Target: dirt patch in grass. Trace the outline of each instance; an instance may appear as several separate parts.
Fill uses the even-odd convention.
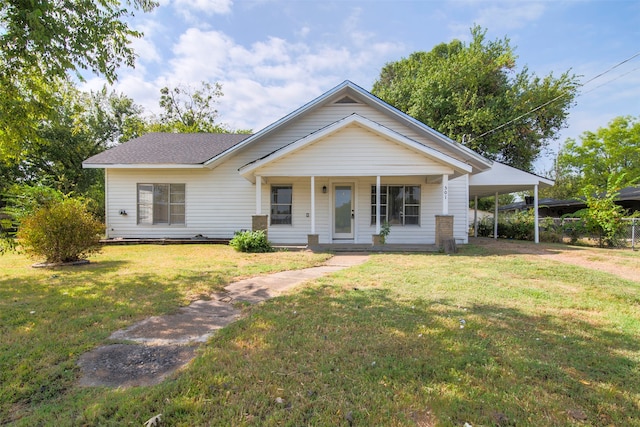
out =
[[[84,370],[92,374],[82,377],[80,384],[84,386],[108,386],[115,387],[146,386],[160,383],[163,379],[193,359],[195,352],[195,346],[152,346],[116,344],[101,347],[95,351],[84,355],[80,357],[79,364]]]
[[[629,249],[605,249],[541,243],[537,244],[525,241],[515,241],[487,238],[470,238],[470,243],[482,247],[499,254],[510,254],[527,255],[529,259],[541,258],[613,274],[621,278],[634,281],[640,281],[640,254]]]

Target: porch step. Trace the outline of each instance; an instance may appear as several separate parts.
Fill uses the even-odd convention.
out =
[[[323,251],[339,253],[353,252],[362,253],[378,253],[382,252],[389,253],[436,253],[441,250],[435,245],[405,244],[368,245],[364,244],[322,244],[311,249],[315,251]]]

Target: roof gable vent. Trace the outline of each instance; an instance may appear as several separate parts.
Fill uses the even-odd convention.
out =
[[[344,97],[336,101],[335,104],[358,104],[358,102],[352,98],[348,96],[344,96]]]

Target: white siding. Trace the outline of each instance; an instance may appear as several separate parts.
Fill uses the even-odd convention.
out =
[[[380,173],[388,176],[411,175],[435,175],[453,172],[452,168],[435,161],[400,144],[380,136],[358,125],[351,125],[334,134],[301,148],[256,170],[254,174],[265,176],[298,176],[302,175],[331,176],[371,176]]]
[[[275,150],[306,136],[355,113],[367,118],[420,143],[432,147],[445,154],[452,155],[451,151],[444,147],[435,143],[396,121],[391,117],[367,105],[361,104],[332,104],[321,107],[283,127],[273,134],[262,140],[259,147],[252,147],[256,156],[247,162],[264,156]]]
[[[256,186],[239,175],[238,169],[243,166],[355,112],[420,142],[430,144],[426,140],[378,111],[365,105],[344,104],[326,106],[294,121],[267,138],[241,150],[214,169],[109,169],[107,175],[107,237],[186,238],[201,234],[207,237],[231,238],[236,230],[251,229],[251,217],[255,214]],[[353,126],[304,148],[256,172],[270,175],[262,185],[262,214],[270,214],[270,186],[276,183],[293,185],[293,212],[292,225],[270,226],[269,237],[274,243],[304,244],[311,229],[310,175],[316,175],[315,181],[316,231],[322,244],[332,242],[332,185],[339,183],[353,183],[355,192],[355,243],[371,243],[375,228],[371,223],[371,186],[376,184],[376,175],[382,176],[382,185],[405,184],[421,185],[421,218],[419,226],[393,226],[388,237],[388,243],[416,243],[431,244],[435,242],[435,215],[442,214],[442,193],[440,184],[426,184],[426,176],[445,173],[451,169],[424,156],[358,126]],[[186,225],[137,225],[137,183],[184,183],[186,187]],[[467,220],[468,178],[464,176],[449,180],[450,192],[449,213],[455,216],[454,231],[456,240],[467,242]],[[119,215],[120,210],[126,210],[128,216]],[[327,187],[327,193],[322,192],[323,185]],[[442,147],[434,147],[443,152]]]
[[[463,176],[449,180],[449,191],[450,195],[449,200],[449,213],[454,215],[454,236],[457,243],[468,243],[468,235],[469,231],[468,214],[469,201],[468,192],[468,175],[463,175]]]
[[[251,229],[251,215],[254,211],[255,187],[250,183],[236,176],[230,175],[224,176],[224,167],[214,170],[149,170],[111,169],[108,174],[107,197],[109,201],[107,231],[109,237],[133,237],[160,238],[191,237],[200,234],[210,237],[232,237],[235,230]],[[186,192],[185,213],[185,225],[137,225],[137,183],[184,183]],[[127,216],[119,215],[120,210],[126,210]]]

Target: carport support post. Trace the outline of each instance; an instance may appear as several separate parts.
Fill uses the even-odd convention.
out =
[[[495,200],[494,205],[495,203],[494,212],[494,239],[498,239],[498,192],[496,192],[495,195]]]
[[[535,185],[534,188],[534,239],[535,243],[539,243],[539,222],[538,201],[538,185]]]

